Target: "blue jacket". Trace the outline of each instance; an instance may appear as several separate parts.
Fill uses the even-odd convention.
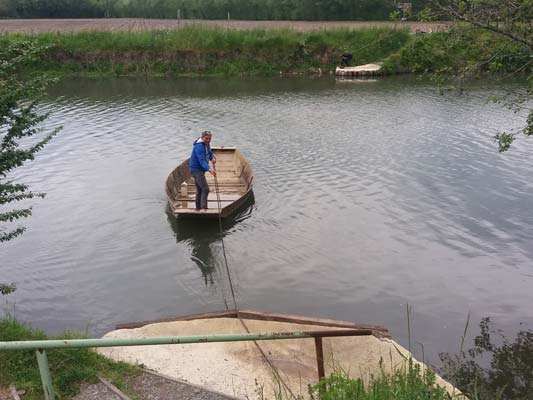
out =
[[[213,160],[215,158],[209,144],[205,144],[199,137],[193,144],[193,149],[191,154],[189,166],[190,172],[206,172],[210,170],[209,164],[209,160]]]

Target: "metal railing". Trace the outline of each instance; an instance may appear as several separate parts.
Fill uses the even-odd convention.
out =
[[[322,337],[361,336],[373,335],[372,329],[339,330],[297,332],[264,333],[254,334],[250,333],[244,334],[237,334],[182,336],[174,336],[143,338],[113,338],[91,339],[49,340],[0,342],[0,351],[23,350],[35,350],[42,383],[46,400],[55,400],[55,393],[49,368],[46,349],[73,348],[119,347],[128,346],[176,344],[210,343],[227,342],[295,339],[314,338],[316,351],[318,374],[319,380],[325,376]]]

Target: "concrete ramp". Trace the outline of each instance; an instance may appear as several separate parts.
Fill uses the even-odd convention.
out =
[[[275,398],[275,393],[280,391],[308,398],[308,386],[318,382],[317,358],[314,338],[249,342],[208,343],[108,348],[99,348],[99,352],[113,359],[139,364],[163,374],[231,396],[244,399]],[[220,334],[319,331],[362,328],[370,325],[358,325],[340,321],[313,319],[302,317],[288,318],[284,316],[280,320],[256,319],[250,318],[220,317],[134,324],[124,324],[130,329],[119,329],[106,334],[105,338],[132,338],[166,336],[211,335]],[[370,375],[405,367],[409,352],[400,345],[387,337],[388,333],[383,327],[375,327],[376,336],[363,336],[323,338],[323,346],[326,377],[336,368],[341,368],[355,378],[368,379]],[[453,392],[453,387],[438,377],[438,384]],[[287,322],[287,319],[306,322]],[[256,313],[263,316],[275,314]]]

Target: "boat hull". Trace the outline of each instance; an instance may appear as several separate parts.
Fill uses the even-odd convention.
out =
[[[174,216],[182,218],[227,218],[234,214],[244,206],[252,196],[253,174],[249,163],[237,149],[232,147],[212,147],[217,160],[217,176],[216,180],[209,174],[205,174],[210,190],[208,201],[208,209],[197,211],[195,205],[196,188],[189,170],[189,160],[186,160],[172,171],[169,175],[166,182],[166,188],[169,210]]]

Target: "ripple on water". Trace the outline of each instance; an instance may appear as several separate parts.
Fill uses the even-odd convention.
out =
[[[16,177],[49,195],[37,202],[25,236],[3,247],[2,270],[20,285],[15,297],[18,312],[41,326],[65,325],[82,330],[90,319],[93,331],[101,333],[119,321],[147,319],[223,308],[231,298],[216,225],[210,227],[182,224],[165,215],[164,181],[171,170],[189,155],[191,144],[203,129],[214,132],[213,145],[236,145],[251,162],[255,175],[254,188],[255,202],[234,221],[225,224],[224,240],[239,303],[267,310],[305,312],[337,318],[359,320],[361,315],[372,316],[395,331],[404,328],[391,310],[407,301],[415,304],[425,322],[424,331],[437,334],[442,314],[462,325],[465,303],[478,316],[487,311],[513,314],[508,320],[533,319],[530,303],[533,216],[530,212],[533,185],[528,178],[533,164],[531,152],[518,144],[515,152],[501,157],[490,139],[498,130],[520,125],[520,116],[484,100],[489,89],[474,89],[469,96],[443,97],[433,88],[420,83],[384,80],[361,85],[338,85],[326,80],[300,82],[283,80],[216,83],[192,80],[162,83],[119,81],[93,92],[90,85],[64,82],[60,97],[50,98],[42,109],[52,112],[46,128],[64,127],[33,164],[16,171]]]

